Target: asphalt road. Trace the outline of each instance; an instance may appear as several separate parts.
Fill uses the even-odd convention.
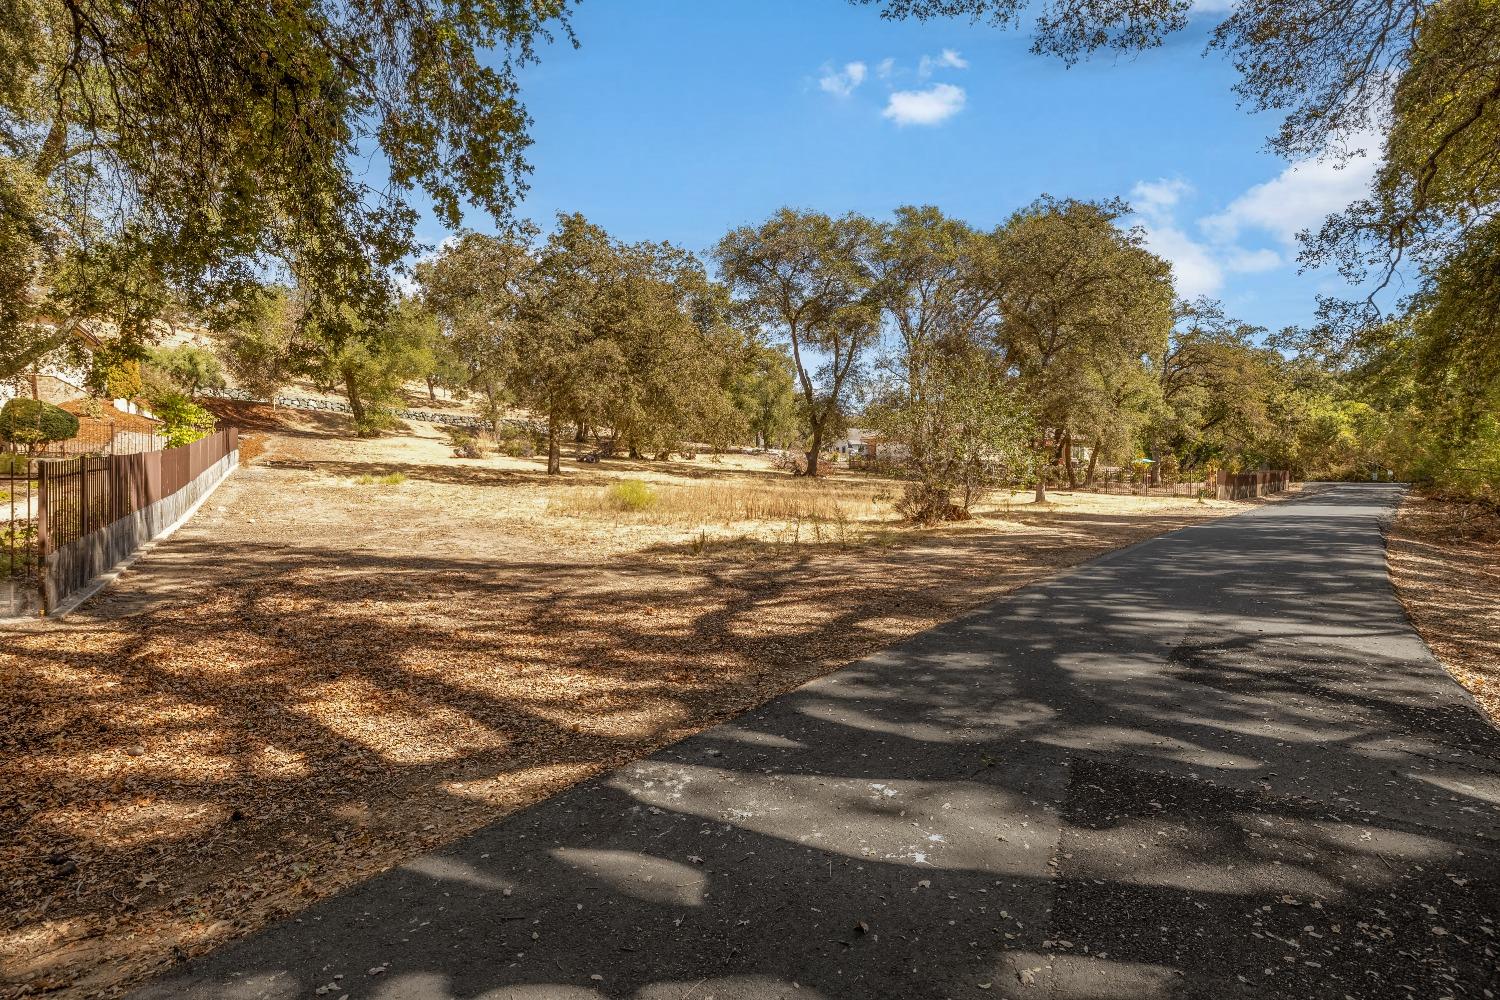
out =
[[[1399,499],[1397,487],[1344,486],[1164,536],[1065,574],[856,664],[643,761],[584,784],[198,961],[136,994],[137,1000],[339,997],[396,1000],[629,997],[635,1000],[1005,997],[1093,1000],[1140,998],[1476,998],[1500,996],[1500,736],[1433,660],[1392,597],[1378,525]]]

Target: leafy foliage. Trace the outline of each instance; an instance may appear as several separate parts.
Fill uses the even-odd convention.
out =
[[[468,233],[419,270],[424,301],[436,316],[452,353],[469,373],[468,384],[485,394],[496,417],[506,401],[527,407],[545,421],[549,472],[560,472],[560,442],[565,424],[573,423],[581,440],[585,428],[609,428],[608,449],[661,458],[692,440],[724,444],[743,435],[746,426],[729,393],[752,354],[723,290],[710,281],[694,258],[670,244],[624,244],[577,214],[560,216],[555,230],[543,238],[535,227],[521,225],[497,237]]]
[[[156,5],[122,0],[14,0],[0,14],[0,207],[0,376],[14,373],[64,341],[77,318],[106,316],[137,341],[170,301],[207,304],[245,299],[270,267],[294,265],[302,282],[340,288],[365,312],[388,295],[383,276],[413,248],[417,191],[447,225],[456,225],[465,201],[503,218],[524,190],[527,115],[519,99],[518,74],[554,30],[568,34],[570,0],[485,4],[454,0],[295,0],[283,3],[195,0]],[[374,151],[384,162],[384,183],[369,183],[363,162]]]
[[[805,474],[816,477],[822,444],[845,414],[861,367],[878,336],[880,308],[873,257],[879,231],[869,220],[852,213],[836,219],[823,214],[784,208],[758,227],[741,227],[724,236],[714,253],[725,282],[738,293],[749,317],[788,346],[796,367],[802,413],[809,440]]]
[[[167,348],[153,348],[148,353],[147,374],[177,388],[190,398],[194,398],[202,390],[223,389],[226,384],[219,360],[213,353],[205,348],[185,344]]]
[[[79,425],[77,417],[55,405],[43,401],[24,398],[12,398],[0,408],[0,437],[8,442],[32,448],[45,443],[70,439],[78,433]]]
[[[1122,202],[1088,202],[1043,198],[1013,215],[998,235],[995,278],[999,288],[1000,330],[1006,365],[1015,367],[1038,428],[1052,430],[1053,461],[1063,467],[1071,484],[1076,480],[1071,449],[1075,438],[1092,441],[1095,454],[1109,442],[1131,440],[1155,405],[1157,389],[1145,361],[1163,354],[1173,316],[1170,266],[1144,248],[1141,232],[1120,230],[1114,223],[1129,211]]]
[[[185,393],[174,389],[169,389],[154,396],[150,401],[153,413],[162,424],[161,429],[166,439],[166,447],[176,447],[194,442],[212,433],[216,425],[216,421],[212,413],[196,403]]]
[[[1336,264],[1354,282],[1374,274],[1381,289],[1391,284],[1407,263],[1415,268],[1416,293],[1398,304],[1396,318],[1381,316],[1368,298],[1364,303],[1329,303],[1322,323],[1285,339],[1336,379],[1338,405],[1318,386],[1309,399],[1250,391],[1249,400],[1279,400],[1273,410],[1311,436],[1263,450],[1332,471],[1380,464],[1463,491],[1500,493],[1495,475],[1494,416],[1500,385],[1493,360],[1500,273],[1494,253],[1500,183],[1500,5],[1486,0],[1244,0],[1231,6],[1210,44],[1230,57],[1241,75],[1235,91],[1249,110],[1276,112],[1281,124],[1269,145],[1287,158],[1321,157],[1339,163],[1366,150],[1382,154],[1369,194],[1303,237],[1305,265]],[[1147,49],[1184,25],[1190,4],[1181,0],[1060,0],[1042,6],[1035,22],[1033,50],[1071,61],[1097,51]],[[877,6],[889,18],[970,17],[1009,27],[1029,6],[1016,0],[852,0]],[[1202,392],[1188,392],[1167,405],[1176,416],[1156,425],[1193,450],[1220,446],[1190,441],[1192,419],[1234,424],[1253,436],[1249,411],[1185,414],[1203,403]],[[1231,354],[1269,378],[1275,362],[1221,343],[1207,353]],[[1359,435],[1359,447],[1335,446]]]

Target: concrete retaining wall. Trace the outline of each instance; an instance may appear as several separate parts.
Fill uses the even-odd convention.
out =
[[[73,594],[86,589],[97,578],[127,558],[141,546],[177,527],[200,501],[238,466],[238,450],[231,452],[176,492],[81,538],[68,543],[47,556],[42,576],[45,607],[51,612]]]
[[[30,579],[2,579],[0,583],[0,620],[26,618],[34,618],[43,612],[42,596]]]

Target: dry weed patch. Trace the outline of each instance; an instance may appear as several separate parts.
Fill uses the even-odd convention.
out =
[[[601,489],[576,490],[551,502],[553,512],[574,517],[594,517],[627,513],[635,522],[683,527],[736,524],[742,522],[851,522],[892,516],[890,505],[881,503],[882,482],[809,480],[787,477],[782,480],[729,481],[705,480],[677,485],[651,486],[630,479]]]

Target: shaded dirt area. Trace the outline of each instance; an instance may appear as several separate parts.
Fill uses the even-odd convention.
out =
[[[1446,668],[1473,696],[1491,720],[1500,726],[1500,512],[1483,506],[1413,493],[1408,496],[1387,533],[1389,568],[1399,596],[1416,628]]]
[[[327,436],[328,421],[289,426],[285,414],[263,415],[264,454],[227,481],[192,522],[74,618],[0,636],[0,995],[115,996],[128,985],[598,772],[641,756],[1016,587],[1120,545],[1242,508],[1246,505],[1063,496],[1049,509],[994,507],[970,523],[933,531],[895,530],[880,519],[880,484],[850,478],[829,488],[871,493],[871,524],[809,545],[785,542],[785,528],[731,525],[724,546],[702,545],[703,528],[557,516],[568,490],[597,489],[619,473],[574,465],[556,482],[522,459],[452,460],[433,429],[367,443]],[[768,476],[748,463],[625,469],[656,481]],[[357,486],[354,478],[398,472],[400,485]]]

